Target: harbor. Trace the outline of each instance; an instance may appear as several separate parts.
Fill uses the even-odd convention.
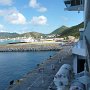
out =
[[[73,57],[71,51],[72,45],[68,45],[70,46],[64,46],[63,45],[62,50],[58,51],[57,54],[56,54],[53,56],[49,58],[45,61],[40,64],[38,64],[36,68],[33,70],[29,72],[24,76],[18,80],[14,80],[8,88],[8,90],[56,90],[56,88],[53,82],[54,77],[57,72],[62,65],[66,63],[72,65],[72,59]]]
[[[48,0],[22,0],[10,0],[1,0],[0,3],[0,57],[0,90],[90,90],[90,0],[53,0],[52,1]],[[65,11],[70,11],[70,15],[68,12]]]

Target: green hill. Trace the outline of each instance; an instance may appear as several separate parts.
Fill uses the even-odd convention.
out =
[[[19,36],[19,34],[18,33],[14,33],[4,32],[0,32],[0,39],[9,38],[15,38]]]
[[[42,35],[44,38],[45,35],[41,33],[35,32],[28,32],[20,35],[23,37],[31,37],[29,36],[36,38],[41,38]]]
[[[63,37],[72,36],[79,37],[79,29],[84,27],[84,23],[83,22],[79,24],[74,26],[70,27],[63,26],[57,29],[51,33],[49,34],[55,34],[58,35],[56,34],[61,35],[58,37]]]
[[[62,26],[51,33],[49,34],[60,34],[65,30],[69,28],[67,27],[63,25],[64,26]]]
[[[84,27],[84,23],[83,22],[79,24],[71,27],[65,30],[61,33],[61,37],[73,36],[78,37],[80,36],[79,31],[79,29]]]
[[[10,38],[23,37],[27,37],[40,38],[42,35],[44,38],[45,35],[41,33],[35,32],[29,32],[21,34],[15,33],[4,32],[0,32],[0,39]]]

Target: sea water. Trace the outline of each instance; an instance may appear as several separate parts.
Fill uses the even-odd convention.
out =
[[[43,51],[39,52],[6,52],[0,53],[0,90],[7,90],[6,88],[8,87],[9,83],[11,80],[15,80],[19,79],[25,75],[27,73],[34,69],[37,65],[38,64],[48,59],[50,55],[51,56],[53,55],[57,52],[55,51]]]

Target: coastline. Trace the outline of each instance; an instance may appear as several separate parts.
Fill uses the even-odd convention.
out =
[[[14,84],[9,86],[8,90],[48,90],[49,86],[51,86],[55,88],[55,85],[53,85],[54,83],[53,84],[53,79],[56,73],[59,69],[62,64],[69,63],[71,65],[72,65],[72,61],[71,61],[72,59],[71,52],[70,48],[71,50],[71,46],[64,46],[63,49],[50,58],[44,62],[36,66],[38,67],[36,68],[30,72],[20,79],[15,81],[15,82]],[[62,62],[59,61],[63,56],[63,58]],[[54,70],[52,66],[52,64],[55,68]],[[41,67],[41,71],[39,71],[40,69]]]

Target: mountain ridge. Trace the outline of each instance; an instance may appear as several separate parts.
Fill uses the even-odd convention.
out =
[[[31,37],[29,36],[36,38],[41,38],[41,36],[46,37],[47,35],[51,35],[56,34],[54,35],[59,35],[59,37],[63,37],[72,36],[79,37],[79,29],[84,27],[84,23],[83,22],[79,24],[71,27],[64,26],[64,25],[59,28],[58,28],[49,34],[45,34],[37,32],[28,32],[20,34],[16,33],[4,32],[0,32],[0,39],[1,39],[5,38],[3,39],[10,38],[23,37]]]
[[[29,36],[36,38],[41,38],[39,37],[44,36],[44,34],[37,32],[28,32],[20,34],[16,33],[4,32],[0,32],[0,39],[12,38],[21,37],[31,37]]]

